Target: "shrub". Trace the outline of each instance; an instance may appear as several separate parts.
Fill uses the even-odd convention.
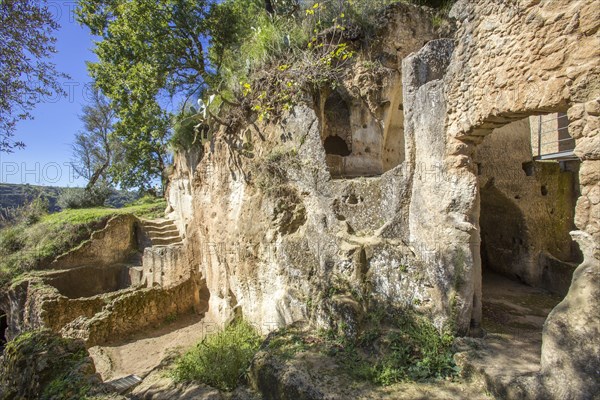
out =
[[[113,189],[103,184],[102,186],[94,187],[90,189],[76,188],[69,188],[64,190],[59,196],[58,201],[59,206],[63,209],[75,209],[88,208],[102,206],[111,194]]]
[[[0,255],[7,256],[22,249],[25,245],[25,239],[23,229],[22,227],[17,225],[17,226],[10,227],[0,230]]]
[[[29,204],[25,207],[22,216],[22,221],[27,225],[32,225],[38,222],[42,217],[48,213],[49,205],[49,201],[44,197],[40,196],[35,199]]]
[[[196,132],[194,127],[198,124],[197,117],[191,113],[186,112],[179,115],[178,116],[173,128],[173,134],[170,140],[171,145],[176,149],[189,149],[196,142]]]
[[[198,381],[222,390],[232,390],[236,387],[239,378],[249,366],[252,359],[260,345],[261,339],[252,326],[245,322],[238,322],[231,325],[221,332],[207,337],[199,343],[192,349],[179,358],[173,371],[173,376],[176,381],[181,382]]]
[[[446,332],[439,332],[432,323],[424,318],[406,315],[396,321],[396,327],[398,331],[390,333],[386,339],[387,354],[373,366],[373,380],[377,383],[387,385],[405,380],[419,381],[432,378],[437,379],[449,376],[457,372],[453,360],[452,345],[454,337]]]
[[[445,378],[453,376],[459,371],[453,360],[452,344],[455,338],[446,330],[439,331],[429,320],[410,311],[406,311],[394,317],[386,316],[386,320],[392,320],[392,326],[381,326],[382,320],[371,320],[368,330],[363,331],[357,340],[349,340],[333,331],[329,331],[325,338],[329,344],[328,354],[336,358],[337,362],[351,375],[358,379],[367,380],[380,385],[388,385],[405,381],[420,381]]]

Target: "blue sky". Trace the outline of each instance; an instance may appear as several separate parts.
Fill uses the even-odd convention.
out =
[[[81,26],[75,21],[72,12],[76,2],[69,1],[49,1],[50,10],[62,26],[56,33],[58,53],[54,55],[53,59],[59,71],[69,74],[71,79],[62,79],[62,86],[69,96],[58,99],[46,98],[33,109],[34,120],[20,122],[17,127],[16,139],[24,141],[27,147],[10,154],[0,153],[0,183],[28,183],[34,185],[65,186],[84,186],[86,181],[79,179],[74,179],[69,172],[68,164],[71,158],[71,143],[76,132],[83,128],[78,116],[87,99],[86,90],[92,80],[88,76],[85,62],[97,60],[91,49],[93,49],[93,38],[87,28]]]

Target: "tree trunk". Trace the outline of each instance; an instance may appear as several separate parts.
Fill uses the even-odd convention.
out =
[[[265,0],[265,7],[267,12],[272,15],[276,12],[275,11],[271,0]]]
[[[92,189],[95,185],[97,181],[102,175],[105,171],[108,166],[108,162],[105,162],[102,166],[95,171],[94,172],[86,186],[85,190],[88,191]]]

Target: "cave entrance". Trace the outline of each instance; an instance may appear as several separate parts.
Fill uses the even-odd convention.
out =
[[[544,158],[539,155],[557,154],[558,141],[553,148],[539,150],[539,116],[519,120],[493,130],[477,148],[475,156],[480,197],[480,250],[482,274],[481,326],[486,332],[508,335],[525,359],[526,368],[538,369],[541,352],[542,328],[548,314],[567,293],[574,270],[582,262],[582,255],[569,233],[575,229],[574,220],[576,200],[580,196],[578,179],[579,161],[562,153],[560,159]],[[554,133],[559,140],[558,130],[561,126],[552,116],[555,126]],[[472,323],[477,327],[477,320]]]
[[[376,116],[363,101],[358,101],[352,96],[340,89],[324,95],[320,100],[321,137],[326,156],[326,163],[332,179],[378,176],[399,165],[404,159],[403,114],[401,90],[381,108],[381,115]]]
[[[6,331],[7,333],[8,325],[8,318],[7,313],[2,310],[0,310],[0,353],[2,353],[7,342]]]
[[[326,155],[326,161],[332,177],[337,178],[345,176],[351,172],[346,158],[352,154],[352,135],[350,107],[337,91],[333,91],[326,99],[323,110],[323,127],[322,137]]]

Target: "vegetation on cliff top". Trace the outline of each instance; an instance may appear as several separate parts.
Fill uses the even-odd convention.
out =
[[[162,214],[166,205],[163,199],[147,197],[138,200],[123,208],[118,209],[108,208],[73,209],[51,214],[45,214],[41,213],[31,220],[24,220],[17,224],[0,230],[0,285],[8,282],[24,272],[41,267],[48,263],[61,254],[75,247],[84,240],[88,239],[94,230],[101,229],[109,218],[115,215],[126,214],[133,214],[139,217],[152,218]]]
[[[190,106],[201,98],[200,108],[204,108],[210,95],[218,96],[208,113],[217,125],[235,126],[235,119],[229,115],[222,117],[217,112],[222,105],[240,105],[260,118],[268,118],[297,101],[308,87],[330,84],[341,64],[349,62],[358,46],[366,45],[372,39],[376,26],[382,22],[380,13],[386,6],[400,1],[386,0],[300,1],[226,0],[221,2],[206,0],[165,0],[149,2],[144,0],[80,0],[77,10],[78,20],[102,39],[95,43],[98,62],[88,64],[90,73],[96,84],[111,101],[117,115],[115,134],[125,143],[146,143],[135,151],[141,159],[152,160],[158,146],[175,128],[173,145],[196,143],[199,110]],[[443,7],[448,2],[437,0],[408,0],[400,2]],[[173,100],[180,101],[177,118],[172,111]],[[194,120],[194,124],[181,122],[187,118]]]

